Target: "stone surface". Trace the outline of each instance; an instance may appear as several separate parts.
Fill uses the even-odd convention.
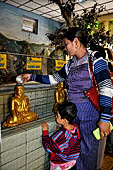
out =
[[[108,155],[105,154],[104,156],[104,160],[102,166],[102,168],[100,169],[105,170],[113,170],[113,154],[112,156]]]
[[[42,121],[47,121],[49,126],[49,133],[52,134],[56,129],[56,124],[54,116],[49,116],[51,117],[41,119],[24,125],[20,125],[20,126],[14,128],[10,128],[2,130],[2,140],[0,156],[0,162],[1,162],[0,166],[0,170],[39,170],[43,169],[44,170],[48,170],[49,168],[49,166],[48,153],[45,153],[45,151],[42,145],[42,132],[41,125]]]

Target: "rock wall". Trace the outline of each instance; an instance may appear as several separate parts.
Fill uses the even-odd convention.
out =
[[[41,44],[29,43],[26,41],[18,41],[11,39],[9,39],[2,34],[0,34],[0,52],[2,53],[6,53],[7,55],[7,68],[5,69],[1,69],[0,72],[0,84],[15,82],[15,77],[20,74],[25,73],[36,73],[45,75],[46,74],[53,74],[55,71],[55,59],[61,58],[59,59],[64,59],[63,52],[59,50],[56,51],[55,48],[50,45]],[[27,56],[42,57],[42,69],[38,71],[34,71],[30,70],[31,71],[26,70],[26,58]]]

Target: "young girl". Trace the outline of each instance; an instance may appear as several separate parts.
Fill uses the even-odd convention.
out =
[[[43,134],[42,139],[42,143],[46,151],[49,152],[50,166],[50,170],[67,170],[72,168],[76,163],[77,158],[79,157],[80,151],[80,135],[78,125],[72,123],[75,118],[77,115],[77,109],[75,105],[71,102],[65,102],[61,104],[60,103],[56,116],[56,120],[59,125],[62,125],[62,127],[58,130],[50,137],[49,138],[48,131],[48,124],[45,122],[42,123],[42,132]]]

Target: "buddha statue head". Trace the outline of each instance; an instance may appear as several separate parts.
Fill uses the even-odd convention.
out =
[[[16,96],[20,97],[24,95],[24,86],[21,84],[17,84],[15,87],[15,96]]]

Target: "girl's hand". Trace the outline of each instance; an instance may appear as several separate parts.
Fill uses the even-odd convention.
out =
[[[49,130],[47,122],[42,122],[42,131],[47,130]]]

